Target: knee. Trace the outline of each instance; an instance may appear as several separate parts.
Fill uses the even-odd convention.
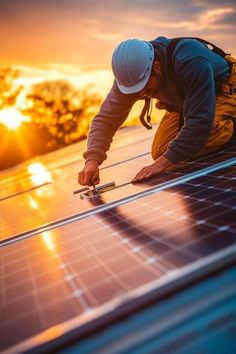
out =
[[[151,155],[153,159],[153,160],[157,160],[165,151],[162,152],[160,148],[159,146],[158,148],[158,143],[157,145],[155,141],[153,141],[151,149]]]
[[[167,112],[160,123],[160,124],[155,134],[152,145],[151,150],[151,155],[154,160],[158,159],[158,158],[164,154],[167,149],[170,142],[175,138],[178,133],[179,113],[175,112],[170,112],[172,113]]]

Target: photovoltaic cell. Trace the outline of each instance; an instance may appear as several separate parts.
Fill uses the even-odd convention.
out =
[[[57,325],[64,331],[70,329],[68,320],[75,320],[76,325],[82,325],[102,315],[102,306],[109,305],[112,312],[121,303],[127,301],[131,292],[154,281],[165,279],[174,270],[177,276],[181,276],[181,272],[185,267],[236,243],[236,214],[235,210],[236,192],[233,188],[236,174],[236,167],[232,166],[168,189],[164,191],[160,191],[86,218],[46,232],[37,237],[23,240],[1,248],[1,291],[2,317],[1,328],[3,341],[1,343],[2,349],[18,344]],[[105,194],[88,200],[92,208],[103,203]]]

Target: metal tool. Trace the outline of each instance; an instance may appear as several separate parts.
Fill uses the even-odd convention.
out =
[[[80,199],[85,199],[92,196],[97,196],[95,195],[101,194],[107,191],[119,188],[132,184],[132,182],[127,182],[120,185],[115,186],[115,182],[110,182],[100,186],[93,185],[93,188],[85,187],[77,190],[73,192],[74,194],[81,193],[80,195]]]
[[[90,190],[89,189],[89,187],[84,187],[82,188],[81,188],[77,190],[73,191],[73,194],[76,194]]]
[[[100,186],[96,186],[94,185],[92,189],[89,189],[85,191],[80,196],[81,199],[84,199],[88,197],[95,196],[99,194],[103,193],[107,191],[115,188],[115,182],[110,182]]]

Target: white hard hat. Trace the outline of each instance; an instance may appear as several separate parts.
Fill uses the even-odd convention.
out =
[[[130,39],[120,43],[116,48],[113,53],[112,60],[112,69],[118,86],[121,92],[125,94],[129,94],[138,92],[143,89],[147,82],[149,78],[151,73],[154,56],[154,48],[150,42],[144,41],[137,39]]]

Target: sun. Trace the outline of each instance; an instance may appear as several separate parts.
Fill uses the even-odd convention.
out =
[[[0,110],[0,123],[4,124],[8,129],[12,130],[16,130],[22,123],[22,122],[30,120],[29,119],[29,118],[21,114],[19,110],[15,108],[10,108],[8,109]]]

